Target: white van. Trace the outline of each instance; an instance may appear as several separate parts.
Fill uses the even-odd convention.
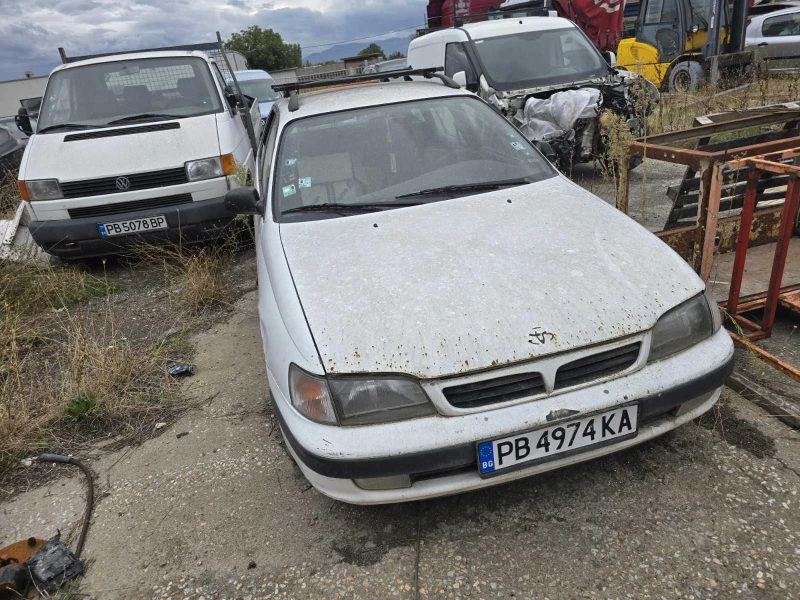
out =
[[[253,140],[257,140],[261,124],[257,104],[243,109],[214,59],[200,50],[142,51],[141,52],[93,57],[60,65],[50,75],[34,135],[30,139],[19,170],[18,182],[23,199],[27,202],[27,220],[32,237],[48,253],[68,260],[128,251],[136,240],[172,239],[189,242],[215,238],[234,218],[223,206],[226,191],[242,183],[242,173],[254,172]],[[255,126],[252,139],[248,133],[247,120]]]

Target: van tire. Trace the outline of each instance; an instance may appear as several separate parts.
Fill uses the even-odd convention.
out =
[[[702,81],[704,77],[703,69],[699,62],[692,61],[685,61],[674,66],[671,70],[669,76],[669,84],[668,88],[670,92],[676,92],[685,93],[695,91]]]

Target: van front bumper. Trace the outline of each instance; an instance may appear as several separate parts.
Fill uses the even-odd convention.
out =
[[[270,384],[276,411],[289,451],[306,477],[318,491],[337,500],[357,504],[379,504],[424,499],[474,490],[503,483],[610,454],[649,440],[686,423],[708,411],[719,399],[723,384],[734,369],[733,345],[727,332],[722,329],[712,337],[673,357],[648,365],[640,371],[599,385],[557,395],[547,399],[458,417],[435,417],[378,425],[354,427],[335,427],[312,424],[297,414],[270,376]],[[553,409],[582,406],[584,415],[632,402],[639,403],[639,429],[636,438],[605,446],[590,448],[585,452],[486,478],[479,476],[476,442],[552,425],[544,416]],[[410,475],[412,487],[380,490],[363,490],[353,480],[397,476]],[[436,444],[436,439],[455,439],[459,442]],[[580,418],[577,414],[565,420]]]
[[[215,239],[229,228],[235,216],[224,208],[224,196],[172,206],[156,208],[106,216],[46,221],[31,221],[28,227],[33,238],[45,252],[63,259],[78,259],[132,252],[138,244],[170,241],[178,243],[193,243]],[[99,232],[98,224],[123,221],[157,215],[166,217],[168,229],[150,232],[103,238]]]

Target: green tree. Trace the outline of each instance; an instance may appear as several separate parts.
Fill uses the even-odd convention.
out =
[[[299,44],[289,44],[284,42],[280,34],[270,29],[263,30],[259,27],[254,25],[247,29],[232,34],[230,39],[225,44],[225,49],[237,51],[244,55],[251,69],[258,69],[269,71],[300,67],[302,63],[302,56]]]
[[[406,58],[405,54],[399,51],[398,51],[391,53],[388,58],[388,60]]]
[[[375,43],[371,43],[371,44],[359,52],[358,53],[359,56],[367,55],[372,54],[377,54],[381,55],[385,60],[386,56],[383,50],[379,45]]]

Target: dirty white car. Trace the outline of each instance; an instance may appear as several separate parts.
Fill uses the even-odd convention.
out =
[[[260,320],[273,407],[291,453],[308,480],[322,493],[348,503],[373,504],[428,498],[491,486],[604,455],[641,443],[696,418],[714,405],[733,364],[733,346],[701,281],[681,258],[638,224],[558,173],[520,133],[476,95],[431,82],[414,81],[341,87],[279,100],[268,118],[265,150],[260,156],[256,188],[232,190],[225,199],[229,211],[256,215]]]

